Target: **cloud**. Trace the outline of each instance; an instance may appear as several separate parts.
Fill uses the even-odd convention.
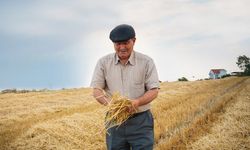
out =
[[[167,79],[179,76],[185,73],[190,75],[195,74],[202,78],[206,77],[209,69],[215,67],[224,67],[230,70],[237,69],[234,58],[241,53],[242,43],[240,42],[249,38],[249,32],[248,27],[250,23],[246,18],[249,18],[249,1],[242,1],[238,2],[232,1],[211,1],[204,3],[195,3],[192,1],[186,1],[185,3],[178,1],[167,2],[165,3],[158,3],[158,5],[148,5],[152,8],[147,8],[149,13],[143,13],[143,17],[146,17],[148,22],[142,22],[145,24],[140,26],[142,35],[138,37],[145,39],[140,47],[155,58],[160,71],[161,71],[160,76]],[[143,12],[147,12],[143,10],[144,7],[138,11]],[[172,74],[176,74],[171,77],[166,77]],[[129,14],[135,14],[137,13],[131,12]],[[246,49],[250,47],[245,46]],[[157,19],[154,18],[155,15]],[[249,54],[249,49],[247,53]]]
[[[232,71],[237,69],[235,62],[238,55],[246,55],[250,56],[249,44],[250,32],[249,28],[250,24],[250,1],[246,0],[237,1],[233,0],[175,0],[162,0],[158,1],[150,0],[132,0],[124,1],[120,0],[116,1],[112,0],[107,1],[83,0],[68,1],[64,0],[48,1],[50,0],[38,1],[0,1],[0,48],[1,52],[0,59],[1,63],[11,63],[11,66],[20,68],[20,64],[34,64],[39,63],[39,67],[43,68],[45,73],[50,69],[48,63],[55,65],[55,72],[68,72],[69,78],[74,78],[82,84],[88,86],[97,60],[104,55],[114,51],[112,44],[108,38],[110,30],[115,26],[122,23],[132,24],[136,30],[137,38],[135,49],[150,56],[155,60],[161,80],[166,80],[173,81],[182,76],[201,78],[206,78],[210,68],[224,68]],[[4,68],[6,77],[8,77],[8,68]],[[29,65],[27,72],[35,65]],[[67,66],[63,71],[64,65]],[[12,69],[12,73],[16,73]]]
[[[114,19],[115,15],[112,10],[107,7],[103,7],[103,2],[94,2],[87,3],[87,1],[82,1],[78,0],[73,3],[68,1],[31,1],[28,3],[23,2],[21,5],[20,2],[15,3],[15,5],[11,5],[11,3],[5,3],[6,8],[1,11],[2,15],[0,17],[3,21],[0,27],[1,27],[0,32],[13,35],[18,35],[28,37],[50,36],[61,35],[65,36],[68,35],[74,35],[82,32],[84,33],[88,28],[97,27],[96,23],[100,25],[105,24],[102,18],[108,19],[106,21],[110,18]]]

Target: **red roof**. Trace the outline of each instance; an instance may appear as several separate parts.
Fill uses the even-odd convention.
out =
[[[225,69],[211,69],[211,71],[215,74],[220,74],[220,70],[221,71]]]

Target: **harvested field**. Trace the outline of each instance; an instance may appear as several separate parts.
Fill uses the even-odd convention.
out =
[[[218,149],[245,149],[249,149],[250,141],[249,116],[250,86],[250,78],[231,77],[226,79],[188,82],[166,82],[161,84],[161,89],[158,98],[152,102],[152,109],[155,119],[155,150],[178,149]],[[104,133],[104,107],[100,106],[91,96],[91,89],[86,88],[66,90],[15,94],[15,93],[0,94],[0,141],[1,149],[18,149],[22,150],[31,149],[87,149],[92,150],[101,149],[105,149]]]
[[[242,89],[233,99],[218,115],[219,116],[217,120],[213,124],[208,134],[198,139],[194,142],[187,146],[188,149],[195,149],[193,150],[202,149],[242,149],[240,150],[246,149],[250,149],[250,91],[250,81],[249,79],[246,83],[246,88]]]

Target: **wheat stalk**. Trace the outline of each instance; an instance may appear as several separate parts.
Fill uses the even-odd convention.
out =
[[[108,129],[116,126],[118,127],[128,119],[128,118],[132,116],[135,112],[130,112],[128,111],[130,107],[133,107],[131,102],[132,101],[127,98],[122,96],[118,93],[114,93],[111,98],[111,100],[107,107],[106,117],[105,120],[105,126],[107,131]]]

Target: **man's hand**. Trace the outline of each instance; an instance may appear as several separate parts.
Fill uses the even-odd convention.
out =
[[[106,104],[107,106],[110,101],[110,99],[104,94],[103,90],[98,88],[94,88],[93,91],[93,95],[97,101],[101,104],[106,106]]]
[[[136,99],[132,100],[131,99],[132,105],[129,109],[128,107],[128,111],[132,113],[133,112],[134,112],[138,111],[138,107],[149,103],[157,97],[158,93],[158,88],[153,88],[155,89],[152,89],[148,91],[142,96]]]
[[[135,99],[136,100],[131,100],[132,105],[130,105],[132,106],[128,108],[128,112],[131,113],[136,113],[138,110],[139,104],[139,100]]]

